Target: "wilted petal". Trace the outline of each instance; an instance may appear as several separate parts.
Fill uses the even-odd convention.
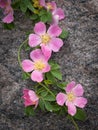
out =
[[[72,92],[73,92],[75,96],[82,96],[84,92],[83,87],[82,88],[81,84],[77,84],[73,89]]]
[[[60,35],[62,31],[62,29],[57,25],[51,25],[48,30],[47,32],[51,37],[55,37]]]
[[[60,93],[57,94],[56,98],[57,104],[60,104],[58,105],[63,106],[66,100],[66,95],[65,94],[60,92]]]
[[[63,41],[59,38],[54,38],[50,41],[49,45],[52,51],[53,50],[54,52],[58,52],[63,45]]]
[[[36,70],[31,73],[31,78],[33,81],[40,82],[43,80],[43,74],[39,71]]]
[[[74,103],[77,107],[84,108],[87,103],[87,99],[83,97],[77,97],[74,102]]]
[[[46,26],[43,22],[39,22],[37,23],[36,23],[34,28],[34,32],[39,35],[42,35],[46,33]]]
[[[31,72],[33,69],[33,62],[30,60],[27,59],[22,62],[22,67],[25,72]]]
[[[75,86],[75,82],[73,81],[70,83],[69,83],[65,89],[67,93],[70,92],[71,92],[71,91]]]
[[[44,56],[43,55],[41,50],[39,49],[37,49],[33,51],[30,53],[30,58],[34,61],[38,60],[39,59],[43,59]]]
[[[35,34],[30,34],[29,37],[29,46],[31,47],[35,47],[41,43],[41,39],[40,36],[39,36]]]
[[[68,113],[73,116],[76,114],[76,107],[73,103],[69,102],[68,105]]]

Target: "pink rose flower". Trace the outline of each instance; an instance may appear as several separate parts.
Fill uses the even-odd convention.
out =
[[[3,20],[4,23],[9,23],[13,22],[14,19],[13,14],[14,12],[11,6],[11,0],[0,0],[0,6],[3,10],[4,8],[4,12],[3,12],[5,16],[2,20]]]
[[[68,84],[66,88],[65,87],[66,94],[62,93],[61,92],[57,94],[56,99],[57,103],[61,106],[65,105],[63,104],[65,103],[68,108],[68,113],[73,116],[76,114],[76,106],[80,108],[84,108],[87,103],[87,99],[83,97],[82,96],[84,92],[83,88],[80,83],[79,85],[78,83],[75,87],[75,83],[73,80],[72,82]]]
[[[38,106],[39,98],[33,90],[25,89],[23,91],[23,95],[24,103],[25,107],[33,105],[35,105],[35,108]]]
[[[49,71],[50,71],[50,64],[49,66],[47,57],[45,57],[40,49],[37,49],[35,50],[30,53],[30,58],[34,61],[32,61],[28,59],[24,60],[22,63],[22,67],[25,72],[33,72],[31,74],[31,78],[33,81],[40,82],[43,80],[43,74]]]
[[[56,38],[61,34],[62,30],[61,29],[58,25],[51,25],[47,31],[46,33],[46,25],[42,22],[37,22],[39,23],[35,24],[34,30],[35,34],[30,34],[29,37],[29,43],[30,47],[37,47],[35,46],[40,45],[43,53],[46,55],[47,54],[48,56],[47,57],[51,56],[51,52],[54,51],[54,52],[58,52],[61,47],[62,47],[63,43],[63,42],[60,38]]]

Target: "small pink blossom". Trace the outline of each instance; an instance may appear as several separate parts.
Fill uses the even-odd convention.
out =
[[[25,107],[33,105],[35,106],[35,108],[38,106],[39,98],[33,90],[25,89],[23,91],[23,95],[24,103]]]
[[[76,114],[76,106],[80,108],[84,108],[87,103],[87,99],[83,97],[82,96],[84,92],[83,88],[80,83],[79,85],[78,83],[75,87],[75,83],[73,80],[72,82],[68,84],[66,88],[65,87],[66,94],[62,93],[61,92],[57,94],[56,99],[57,103],[61,106],[65,105],[63,104],[65,103],[68,108],[68,113],[73,116]]]
[[[30,58],[34,61],[32,61],[28,59],[24,60],[22,63],[22,67],[25,72],[33,72],[31,74],[31,78],[33,81],[40,82],[43,80],[43,76],[45,76],[43,74],[49,71],[50,71],[50,65],[48,64],[48,60],[46,56],[45,58],[45,56],[40,49],[37,49],[35,50],[30,53]]]
[[[59,20],[61,20],[65,18],[65,16],[64,12],[61,8],[57,8],[57,6],[55,2],[54,1],[45,3],[45,2],[44,0],[43,5],[48,11],[51,11],[52,15],[52,20],[53,18],[52,23],[53,24],[58,24]]]
[[[2,19],[4,23],[9,23],[13,22],[14,19],[13,14],[14,13],[12,8],[11,5],[11,0],[0,0],[0,7],[4,10],[3,13],[3,14],[6,16]]]
[[[57,37],[61,34],[62,30],[58,25],[51,25],[47,31],[46,30],[46,25],[42,22],[38,22],[40,23],[36,23],[34,29],[35,34],[30,34],[29,37],[29,43],[30,47],[37,47],[35,46],[40,45],[43,53],[46,55],[47,52],[49,59],[51,55],[51,53],[52,51],[57,52],[58,52],[61,47],[62,47],[63,43],[63,41],[59,38]]]

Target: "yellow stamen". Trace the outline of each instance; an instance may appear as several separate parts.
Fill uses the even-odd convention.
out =
[[[47,34],[45,34],[41,36],[42,42],[44,44],[50,43],[49,42],[51,39],[49,35]]]
[[[72,102],[75,98],[75,95],[71,92],[67,94],[68,101]]]
[[[40,9],[43,7],[41,6],[39,0],[32,0],[33,4],[34,7]]]
[[[45,68],[45,64],[40,60],[39,60],[35,62],[34,65],[34,69],[37,70],[41,70]]]
[[[53,10],[53,5],[52,7],[51,3],[47,3],[46,6],[47,4],[47,9],[49,10]]]

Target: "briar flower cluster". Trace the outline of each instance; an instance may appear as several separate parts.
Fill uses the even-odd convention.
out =
[[[33,83],[34,81],[35,85],[34,87],[33,85],[33,89],[29,89],[25,88],[23,91],[23,95],[24,103],[26,110],[26,112],[31,114],[34,109],[34,111],[38,108],[42,109],[43,111],[47,110],[48,111],[62,113],[66,113],[69,115],[78,119],[81,112],[80,108],[84,108],[87,103],[87,99],[83,97],[84,90],[81,84],[76,84],[74,80],[69,83],[63,82],[61,82],[62,78],[62,75],[60,71],[60,66],[52,61],[51,60],[52,54],[59,51],[64,44],[63,39],[66,38],[66,31],[63,30],[59,25],[60,20],[64,19],[65,17],[64,11],[60,8],[58,8],[55,1],[47,2],[44,1],[46,0],[28,0],[27,3],[23,0],[19,1],[15,0],[14,4],[13,1],[9,0],[0,0],[0,7],[3,11],[4,17],[2,21],[7,24],[11,24],[14,20],[14,9],[16,4],[20,6],[16,7],[26,14],[27,12],[31,19],[35,20],[34,23],[35,21],[34,27],[31,34],[29,34],[27,40],[26,39],[26,44],[29,48],[30,49],[29,54],[29,58],[25,59],[21,62],[20,55],[20,51],[25,44],[24,42],[20,45],[18,53],[18,60],[21,67],[24,72],[26,78],[30,77]],[[81,116],[84,113],[82,112]]]

